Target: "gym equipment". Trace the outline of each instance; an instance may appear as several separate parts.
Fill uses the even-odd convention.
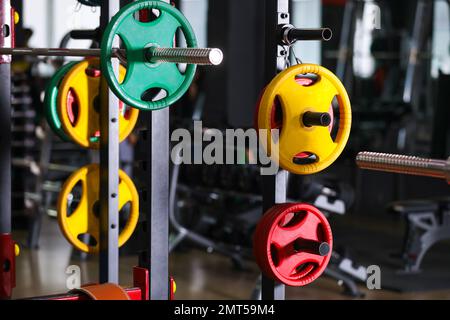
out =
[[[420,272],[422,262],[427,252],[431,249],[433,245],[439,242],[450,239],[450,198],[432,200],[421,200],[401,201],[395,202],[389,205],[388,210],[395,214],[400,214],[404,219],[406,223],[406,231],[404,237],[401,258],[404,263],[403,271],[407,273]]]
[[[77,249],[87,253],[99,253],[100,230],[99,205],[100,197],[99,193],[100,175],[100,170],[98,164],[92,164],[81,168],[70,176],[63,186],[59,196],[57,205],[58,217],[58,223],[66,239]],[[139,198],[138,193],[132,181],[121,169],[119,173],[120,180],[119,185],[119,211],[127,204],[130,203],[129,217],[126,224],[119,234],[119,247],[123,245],[131,236],[137,224],[139,215]],[[72,213],[69,212],[69,199],[72,198],[71,193],[78,183],[82,184],[81,198],[79,203]],[[79,240],[79,236],[87,233],[96,240],[95,245],[89,245]],[[114,226],[115,229],[120,226]]]
[[[144,48],[144,55],[146,60],[150,60],[154,63],[161,62],[186,63],[200,65],[221,65],[223,58],[223,54],[221,50],[216,48],[169,48],[153,48],[151,50]],[[0,55],[29,56],[47,56],[70,57],[101,57],[102,53],[101,49],[82,49],[46,48],[0,48]],[[113,48],[110,53],[111,57],[117,58],[126,64],[127,60],[125,58],[127,55],[126,50],[118,48]]]
[[[257,262],[262,271],[266,276],[290,286],[304,286],[312,282],[322,274],[327,266],[331,256],[333,242],[331,228],[325,216],[317,209],[310,205],[300,203],[292,204],[275,204],[263,217],[256,229],[254,236],[254,253]]]
[[[125,290],[117,284],[109,283],[100,284],[83,286],[81,288],[72,290],[68,293],[78,294],[82,294],[87,296],[88,300],[131,300],[129,296]]]
[[[438,242],[449,239],[450,229],[450,199],[437,199],[439,200],[417,201],[403,201],[395,202],[389,206],[389,210],[394,213],[404,216],[406,223],[407,231],[405,235],[402,253],[402,258],[405,264],[404,272],[418,272],[425,255],[432,246]],[[444,179],[450,184],[450,157],[447,161],[400,155],[369,152],[361,152],[356,156],[356,161],[359,168],[364,169],[430,177]]]
[[[102,57],[102,70],[112,90],[123,102],[132,107],[144,110],[158,110],[169,106],[182,97],[189,87],[194,77],[197,65],[220,65],[223,59],[223,53],[220,49],[196,48],[197,44],[194,32],[188,21],[179,11],[168,4],[161,1],[146,1],[142,0],[129,4],[116,14],[107,27],[104,34],[101,49],[56,49],[38,48],[34,49],[24,48],[0,48],[0,55],[63,56]],[[118,58],[127,65],[127,75],[122,85],[116,77],[110,58]],[[149,22],[142,22],[135,19],[134,14],[157,9],[160,13],[157,19]],[[189,48],[173,48],[173,40],[178,29],[182,30]],[[151,89],[164,89],[168,95],[159,101],[151,101]],[[112,47],[116,36],[120,37],[127,50]],[[187,63],[186,71],[182,74],[175,63]]]
[[[123,287],[112,283],[96,284],[89,284],[81,286],[79,289],[74,289],[67,293],[51,295],[50,296],[36,297],[25,299],[26,300],[46,300],[69,301],[100,300],[129,300],[140,301],[149,300],[149,282],[148,284],[149,273],[148,269],[140,267],[133,267],[132,273],[133,275],[133,283],[132,287]],[[174,300],[177,287],[176,283],[173,277],[169,277],[169,300]]]
[[[197,65],[188,64],[185,73],[181,73],[176,64],[160,64],[159,61],[171,61],[161,56],[157,61],[159,55],[155,49],[161,47],[166,47],[165,52],[170,53],[174,44],[175,34],[179,28],[185,36],[188,47],[192,48],[197,46],[196,38],[193,30],[186,18],[176,9],[169,4],[159,1],[145,1],[137,3],[133,3],[123,8],[120,13],[115,16],[107,28],[101,45],[102,51],[102,69],[110,87],[119,98],[126,103],[141,110],[156,110],[164,108],[174,103],[186,92],[193,80]],[[113,42],[116,36],[120,37],[127,50],[127,57],[128,73],[122,85],[117,81],[111,60],[113,48]],[[140,22],[135,19],[135,14],[143,10],[158,10],[160,14],[156,20],[148,22]],[[166,90],[167,97],[157,101],[149,101],[145,96],[146,92],[154,88]],[[149,53],[150,58],[146,57]]]
[[[362,169],[374,170],[379,171],[422,176],[444,179],[450,184],[450,157],[447,161],[443,160],[429,159],[411,156],[368,152],[362,152],[357,155],[356,160],[358,167]]]
[[[257,116],[259,129],[271,130],[280,127],[280,133],[279,139],[275,140],[272,134],[267,134],[267,139],[260,139],[262,145],[273,160],[278,162],[282,168],[292,173],[305,175],[320,172],[332,164],[342,152],[348,140],[351,128],[351,107],[349,98],[345,89],[337,77],[328,70],[318,65],[302,64],[288,68],[275,77],[265,90],[260,103]],[[333,117],[329,114],[330,106],[336,96],[339,103],[339,122],[336,137],[334,141],[329,129]],[[315,74],[314,84],[305,86],[295,80],[305,74]],[[272,145],[278,146],[279,154],[272,153]]]
[[[6,234],[0,233],[0,262],[2,266],[2,271],[0,278],[0,297],[9,297],[12,293],[12,289],[16,286],[15,267],[15,258],[19,255],[20,251],[19,247],[13,240],[11,234]]]
[[[333,33],[331,29],[329,28],[306,29],[302,29],[296,28],[290,24],[282,26],[282,43],[289,46],[293,45],[295,42],[300,41],[317,40],[328,41],[332,39]]]
[[[57,112],[57,102],[59,87],[63,78],[67,73],[73,67],[78,63],[76,62],[70,62],[65,65],[58,70],[53,76],[48,84],[45,92],[44,105],[44,113],[48,124],[55,134],[64,141],[70,141],[70,138],[66,134],[62,128],[60,119]]]
[[[59,91],[57,108],[62,127],[67,135],[76,143],[81,146],[87,148],[99,148],[100,124],[100,101],[99,97],[101,76],[99,59],[96,58],[92,59],[88,59],[79,63],[68,71],[61,83]],[[121,110],[119,120],[119,141],[121,142],[128,137],[134,128],[139,116],[139,111],[133,108],[128,107],[124,107],[123,103],[118,103]],[[120,67],[120,78],[124,79],[126,71],[125,68]]]
[[[337,179],[325,178],[318,178],[305,181],[299,186],[301,199],[304,201],[312,204],[320,210],[334,214],[344,215],[347,211],[354,203],[355,195],[353,188],[348,184]]]

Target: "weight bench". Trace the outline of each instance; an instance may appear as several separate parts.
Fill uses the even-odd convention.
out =
[[[412,273],[413,272],[420,272],[420,267],[425,255],[432,246],[437,243],[444,240],[450,239],[450,198],[442,198],[444,199],[425,200],[401,201],[392,203],[387,209],[392,213],[402,215],[406,222],[406,231],[404,238],[401,257],[404,262],[404,272]]]

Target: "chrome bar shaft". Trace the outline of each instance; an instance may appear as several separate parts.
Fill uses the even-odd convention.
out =
[[[357,155],[356,160],[358,166],[362,169],[374,170],[378,171],[389,172],[404,174],[424,176],[445,179],[450,185],[450,157],[447,161],[443,160],[430,159],[411,156],[368,152],[362,152]]]

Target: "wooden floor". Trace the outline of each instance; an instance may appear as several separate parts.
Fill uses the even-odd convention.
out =
[[[170,258],[170,271],[177,283],[176,299],[249,299],[254,288],[258,275],[258,270],[255,264],[249,262],[247,271],[237,271],[232,268],[230,260],[218,254],[211,254],[198,250],[190,250],[186,252],[172,254]],[[81,269],[82,283],[89,283],[96,282],[98,275],[98,268],[96,256],[90,258],[86,261],[71,260],[71,248],[62,236],[55,221],[47,218],[44,226],[40,244],[40,249],[31,251],[22,247],[21,253],[17,260],[17,287],[14,293],[14,298],[21,298],[67,292],[65,271],[68,265],[79,265]],[[313,284],[303,288],[287,288],[287,299],[348,299],[334,280],[323,277]],[[365,295],[364,299],[450,299],[450,290],[445,291],[403,294],[382,290],[371,291],[363,289]],[[126,287],[132,284],[131,270],[137,261],[137,257],[121,257],[120,268],[120,283]],[[24,233],[16,233],[15,238],[20,241],[24,239]]]

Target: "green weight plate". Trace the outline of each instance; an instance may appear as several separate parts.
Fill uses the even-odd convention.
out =
[[[172,47],[174,38],[177,30],[181,29],[186,39],[187,47],[197,47],[197,41],[193,30],[189,23],[182,13],[170,5],[161,1],[152,1],[145,0],[132,3],[124,7],[111,21],[105,31],[101,46],[102,70],[109,85],[118,98],[128,105],[144,111],[159,110],[167,107],[175,103],[185,94],[192,82],[195,75],[196,65],[188,64],[184,74],[179,71],[177,64],[173,63],[164,63],[158,64],[150,63],[146,56],[147,48],[152,47]],[[124,82],[120,85],[114,73],[111,59],[114,40],[116,36],[120,37],[127,51],[127,73]],[[135,19],[135,14],[141,10],[151,10],[156,8],[160,13],[159,17],[150,22],[140,22]],[[145,93],[154,88],[164,89],[167,93],[166,97],[157,101],[146,101]]]
[[[64,77],[71,68],[77,64],[77,62],[70,62],[60,68],[54,75],[51,79],[47,86],[45,93],[44,104],[44,111],[46,119],[49,125],[52,129],[56,135],[65,141],[71,141],[71,139],[67,136],[62,127],[60,119],[57,110],[57,106],[59,86]]]

